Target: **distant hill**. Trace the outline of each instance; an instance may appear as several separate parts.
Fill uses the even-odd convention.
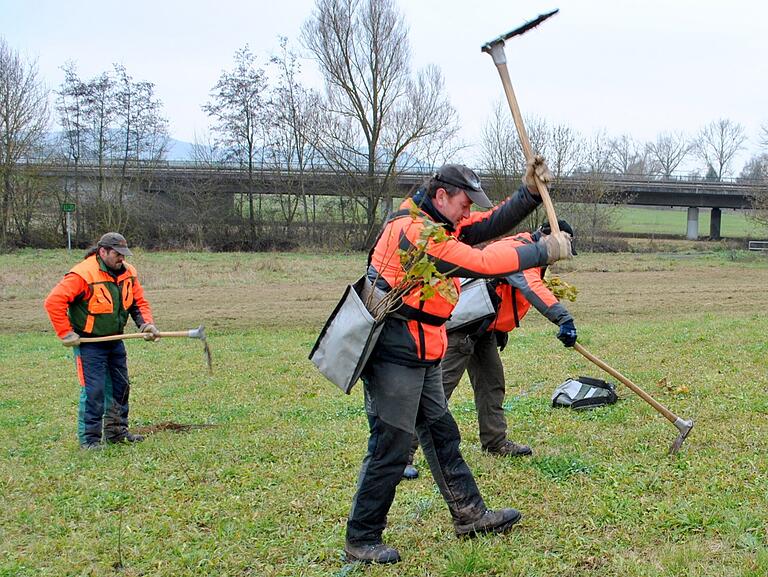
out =
[[[193,159],[193,154],[194,144],[188,142],[177,140],[173,138],[169,138],[166,159],[171,161],[178,160],[184,161]]]

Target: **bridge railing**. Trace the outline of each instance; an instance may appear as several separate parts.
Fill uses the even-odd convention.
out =
[[[764,188],[768,183],[764,180],[729,177],[713,180],[690,174],[679,174],[663,175],[651,173],[635,174],[624,174],[612,172],[600,173],[590,173],[575,171],[560,177],[564,180],[575,183],[586,183],[598,177],[613,185],[652,184],[663,183],[668,186],[674,186],[676,182],[684,186],[698,184],[713,189],[737,186],[751,188]],[[80,162],[77,170],[87,173],[92,173],[100,169],[116,169],[125,167],[132,175],[146,171],[161,172],[219,173],[243,175],[247,171],[247,167],[237,162],[202,163],[189,160],[130,160],[126,162],[113,158],[100,164],[92,162]],[[74,169],[74,164],[66,161],[52,161],[48,158],[25,158],[19,165],[34,165],[39,168],[60,174],[69,173]],[[298,169],[275,163],[259,163],[253,172],[261,177],[277,178],[288,175],[294,177],[300,173]],[[398,178],[415,181],[427,177],[436,171],[437,167],[429,165],[413,165],[397,173]],[[302,172],[309,176],[331,176],[339,173],[326,166],[311,166]],[[481,169],[477,171],[480,177],[491,178],[495,173]],[[383,178],[386,173],[380,172],[376,175]],[[362,170],[357,174],[362,177],[366,173]]]

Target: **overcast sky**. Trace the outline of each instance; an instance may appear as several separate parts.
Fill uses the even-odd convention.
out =
[[[641,141],[653,140],[663,131],[681,131],[691,136],[709,122],[724,117],[745,126],[749,148],[733,168],[738,171],[747,157],[757,152],[760,126],[768,123],[768,3],[757,0],[561,0],[557,3],[537,0],[397,0],[409,28],[414,69],[435,63],[444,73],[447,93],[460,115],[466,141],[475,144],[496,103],[505,97],[493,60],[479,49],[484,43],[553,8],[561,12],[537,28],[506,43],[511,78],[523,114],[570,126],[587,136],[603,129],[611,136],[628,134]],[[224,68],[231,68],[235,51],[247,43],[263,64],[277,49],[281,34],[298,50],[300,28],[314,7],[314,0],[253,1],[145,0],[118,2],[111,0],[0,0],[0,35],[25,57],[37,59],[40,72],[50,89],[58,88],[63,79],[61,67],[68,59],[76,63],[83,79],[111,70],[112,63],[122,63],[134,79],[154,82],[174,138],[187,141],[205,137],[209,121],[200,108]],[[307,85],[322,88],[310,60],[305,63]]]

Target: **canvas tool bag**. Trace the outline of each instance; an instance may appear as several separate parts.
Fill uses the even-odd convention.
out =
[[[459,299],[445,326],[447,331],[451,332],[485,319],[495,316],[497,312],[489,291],[493,290],[489,285],[487,279],[479,278],[475,279],[462,279]]]
[[[344,294],[322,329],[308,357],[326,378],[339,387],[344,393],[349,394],[352,388],[359,378],[382,330],[384,321],[375,321],[365,304],[373,288],[366,275],[347,287]],[[380,300],[382,294],[373,296]]]
[[[615,392],[615,385],[599,379],[581,376],[576,379],[569,378],[556,388],[552,396],[552,407],[569,407],[575,410],[582,410],[615,403],[618,398]]]

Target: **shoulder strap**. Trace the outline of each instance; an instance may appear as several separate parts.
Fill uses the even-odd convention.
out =
[[[603,380],[584,376],[579,376],[578,379],[579,382],[598,388],[614,390],[615,386]]]
[[[410,209],[402,209],[391,213],[390,213],[384,222],[378,234],[369,251],[367,262],[367,267],[371,266],[372,258],[373,254],[376,247],[387,225],[394,220],[410,214]]]

